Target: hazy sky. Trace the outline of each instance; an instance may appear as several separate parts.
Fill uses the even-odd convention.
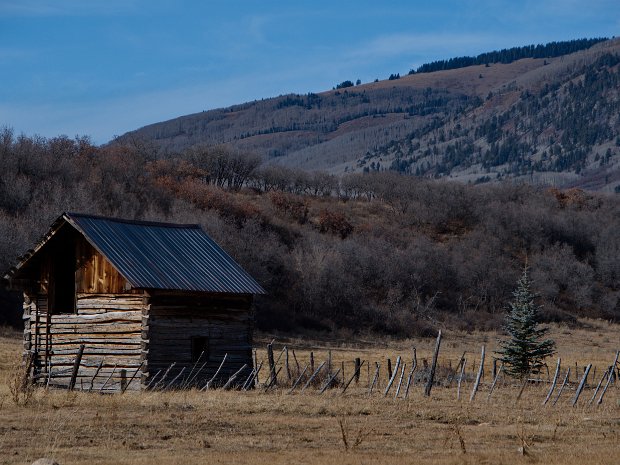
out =
[[[9,125],[18,133],[50,137],[58,135],[90,135],[95,143],[105,143],[114,136],[144,125],[200,111],[291,92],[302,93],[323,91],[342,81],[385,79],[392,73],[404,73],[425,62],[462,55],[471,55],[507,47],[587,37],[616,36],[620,28],[620,0],[527,0],[339,1],[201,0],[0,0],[0,126]]]

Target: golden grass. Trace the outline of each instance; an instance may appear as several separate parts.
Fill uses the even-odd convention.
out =
[[[287,389],[280,388],[264,393],[263,389],[243,393],[230,391],[133,393],[122,395],[105,395],[38,389],[27,406],[17,406],[12,402],[7,383],[11,376],[10,367],[19,352],[19,333],[0,333],[0,464],[30,463],[41,456],[54,456],[62,464],[205,464],[272,464],[287,463],[321,464],[424,463],[443,464],[516,463],[580,463],[616,463],[620,431],[620,389],[615,385],[610,388],[603,404],[599,407],[586,405],[593,388],[588,388],[575,409],[568,403],[574,391],[565,394],[556,406],[540,407],[548,386],[528,386],[519,402],[515,400],[519,387],[503,383],[488,402],[486,386],[472,404],[467,401],[472,383],[465,384],[462,401],[457,401],[455,388],[434,387],[431,398],[423,398],[421,385],[414,386],[409,400],[386,398],[380,392],[367,397],[365,373],[359,386],[354,385],[343,397],[336,388],[321,396],[316,390],[286,395]],[[419,360],[429,358],[434,340],[362,342],[357,343],[317,341],[313,342],[287,341],[295,350],[302,366],[308,361],[308,348],[322,347],[315,351],[317,366],[323,359],[330,346],[335,366],[346,360],[350,374],[353,356],[362,356],[385,364],[385,357],[401,354],[408,359],[413,345],[417,347]],[[610,364],[618,343],[618,326],[590,320],[588,330],[554,327],[553,334],[559,344],[560,354],[568,364]],[[456,363],[464,349],[479,358],[479,345],[486,341],[490,351],[495,347],[495,335],[487,333],[461,334],[447,333],[442,346],[442,363]],[[261,339],[259,358],[264,356]]]

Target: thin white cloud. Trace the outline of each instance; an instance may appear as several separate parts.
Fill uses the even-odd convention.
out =
[[[5,16],[62,16],[103,15],[110,15],[134,10],[139,0],[92,0],[88,1],[78,0],[5,0],[0,3],[0,15]]]

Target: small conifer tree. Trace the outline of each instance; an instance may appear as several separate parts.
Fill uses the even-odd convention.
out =
[[[555,351],[555,344],[553,340],[543,338],[549,329],[539,327],[538,311],[541,307],[535,303],[535,295],[531,290],[531,283],[526,266],[513,294],[514,298],[510,305],[504,328],[509,337],[499,342],[501,348],[498,352],[500,360],[504,363],[506,372],[514,377],[520,377],[539,372],[544,363],[544,359],[552,355]]]

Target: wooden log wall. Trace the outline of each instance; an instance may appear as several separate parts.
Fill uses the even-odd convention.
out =
[[[46,324],[48,316],[45,296],[40,296],[36,299],[25,298],[24,309],[25,330],[24,337],[24,347],[26,351],[36,351],[35,372],[37,382],[43,384],[48,383],[52,386],[69,386],[71,370],[80,346],[84,343],[85,347],[75,386],[76,389],[90,389],[92,377],[99,371],[91,389],[99,390],[112,373],[104,391],[117,391],[127,382],[140,366],[145,358],[146,341],[142,340],[142,329],[143,311],[146,307],[144,297],[140,295],[102,294],[89,294],[79,293],[76,300],[77,313],[49,315],[50,326]],[[141,389],[141,377],[140,373],[126,388],[132,390]]]
[[[177,362],[165,377],[171,382],[184,367],[187,373],[196,364],[192,357],[192,338],[207,338],[207,353],[199,364],[208,363],[195,381],[200,388],[215,374],[225,354],[227,358],[213,385],[222,385],[246,363],[247,367],[238,377],[243,382],[252,369],[252,337],[253,319],[250,311],[252,296],[197,296],[153,295],[149,301],[150,305],[145,310],[148,320],[148,376],[154,376],[158,371],[165,372],[173,362]]]

